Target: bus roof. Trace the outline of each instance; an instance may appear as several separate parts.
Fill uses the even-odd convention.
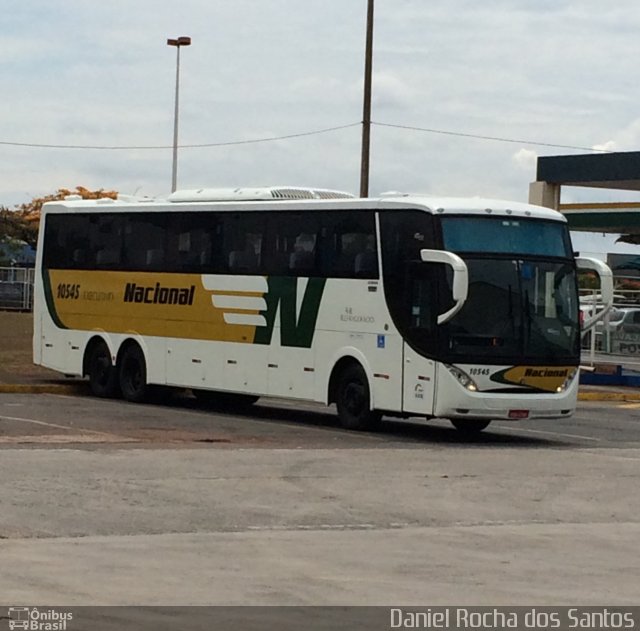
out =
[[[165,197],[135,197],[120,195],[117,199],[105,198],[85,201],[77,196],[70,196],[62,200],[46,203],[43,207],[43,212],[83,212],[88,210],[110,212],[139,210],[144,211],[156,210],[160,211],[205,210],[235,211],[316,209],[320,211],[333,207],[343,210],[351,208],[372,210],[402,208],[413,208],[440,215],[492,215],[535,218],[567,222],[565,217],[557,211],[525,203],[476,197],[440,197],[421,194],[387,193],[377,197],[357,198],[348,193],[326,189],[310,189],[298,187],[262,187],[256,188],[199,189],[179,191]]]

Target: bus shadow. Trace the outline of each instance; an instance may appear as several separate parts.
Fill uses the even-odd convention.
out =
[[[279,406],[275,403],[263,404],[259,401],[250,407],[236,408],[229,406],[215,406],[204,404],[189,396],[180,399],[179,405],[208,413],[222,414],[244,420],[263,423],[271,423],[280,426],[287,425],[298,429],[307,427],[330,433],[340,432],[353,437],[362,435],[363,439],[381,439],[386,442],[419,443],[498,447],[569,447],[573,444],[563,439],[545,438],[510,433],[518,428],[514,426],[509,432],[503,432],[501,426],[490,426],[478,434],[469,436],[460,432],[452,426],[442,425],[440,421],[430,422],[419,422],[415,420],[384,417],[380,426],[376,431],[361,432],[342,428],[333,408],[320,408],[316,410]],[[376,446],[368,440],[361,447]]]
[[[495,425],[491,425],[480,433],[473,435],[465,435],[453,427],[442,425],[437,421],[421,423],[409,420],[384,420],[379,433],[393,437],[402,437],[406,439],[434,443],[481,446],[504,446],[511,447],[515,446],[530,447],[565,447],[572,446],[566,440],[536,437],[516,434],[509,432],[502,433],[502,427]]]

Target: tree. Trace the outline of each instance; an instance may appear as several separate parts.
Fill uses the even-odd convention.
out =
[[[25,217],[18,212],[2,207],[0,210],[0,241],[16,245],[22,242],[26,243],[34,247],[37,240],[38,224],[34,222],[27,221]]]
[[[76,186],[75,190],[72,191],[68,189],[62,188],[55,193],[43,197],[35,198],[29,202],[16,207],[16,212],[20,213],[28,221],[35,221],[39,222],[41,210],[44,203],[51,201],[56,201],[61,200],[70,195],[75,195],[79,196],[83,199],[95,199],[106,198],[117,199],[118,193],[115,191],[106,191],[103,189],[92,191],[81,186]]]
[[[61,188],[55,193],[42,197],[33,198],[30,202],[18,205],[12,210],[0,206],[0,239],[10,239],[23,241],[32,246],[36,246],[40,217],[43,204],[47,202],[61,200],[70,195],[76,195],[84,199],[93,199],[108,198],[117,199],[118,193],[114,191],[106,191],[102,189],[93,191],[81,186],[76,186],[75,190]]]

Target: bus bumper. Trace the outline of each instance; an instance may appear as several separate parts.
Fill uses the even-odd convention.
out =
[[[441,364],[438,376],[438,387],[435,398],[433,416],[451,419],[466,419],[505,420],[513,421],[524,420],[566,418],[574,413],[577,401],[579,378],[577,374],[565,390],[559,393],[536,393],[516,392],[503,393],[471,391],[462,386]]]

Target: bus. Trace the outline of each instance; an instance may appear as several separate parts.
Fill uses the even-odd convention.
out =
[[[328,189],[277,188],[180,190],[164,198],[69,199],[44,204],[40,228],[34,302],[34,362],[70,376],[87,377],[94,395],[142,402],[161,385],[189,390],[209,403],[250,404],[263,395],[335,404],[341,425],[350,429],[373,429],[384,415],[449,419],[460,432],[478,433],[493,420],[562,419],[574,413],[577,398],[581,327],[577,277],[581,268],[600,277],[604,308],[581,326],[591,328],[611,304],[612,273],[603,262],[575,256],[565,218],[556,211],[526,204],[483,199],[444,198],[398,194],[362,199]]]

